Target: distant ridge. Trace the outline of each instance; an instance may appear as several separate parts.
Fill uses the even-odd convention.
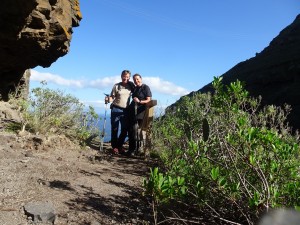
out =
[[[292,106],[292,111],[288,119],[293,128],[300,129],[300,48],[300,13],[292,23],[281,31],[279,35],[272,40],[269,45],[261,52],[256,54],[256,56],[245,61],[239,63],[231,69],[222,75],[224,83],[227,84],[238,79],[246,82],[246,88],[253,97],[262,96],[262,104],[273,104],[279,106],[287,103]],[[210,83],[197,91],[203,93],[212,91],[212,85]],[[170,109],[176,106],[176,103],[175,103],[169,107]],[[196,92],[192,92],[187,96],[191,96]]]

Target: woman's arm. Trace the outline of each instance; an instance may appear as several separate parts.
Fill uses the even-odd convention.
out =
[[[139,101],[138,103],[142,104],[146,104],[151,101],[151,97],[146,97],[146,99],[144,100]]]

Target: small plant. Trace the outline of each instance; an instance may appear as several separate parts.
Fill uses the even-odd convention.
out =
[[[28,112],[29,107],[29,103],[24,96],[27,96],[27,90],[24,85],[18,84],[20,85],[18,85],[14,87],[14,91],[9,92],[9,100],[8,102],[15,108],[18,113],[19,111],[20,120],[20,124],[17,124],[19,123],[15,121],[8,124],[8,125],[7,129],[15,132],[18,130],[20,130],[24,132],[29,120],[30,120],[30,115]]]

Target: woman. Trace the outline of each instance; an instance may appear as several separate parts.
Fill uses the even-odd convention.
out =
[[[133,77],[134,84],[136,85],[132,94],[132,101],[129,107],[129,149],[127,153],[127,155],[131,155],[135,152],[138,152],[140,145],[142,140],[140,140],[139,128],[141,127],[144,117],[146,106],[147,103],[151,101],[152,95],[151,91],[148,85],[142,83],[142,78],[140,74],[135,74]]]
[[[109,97],[105,97],[105,102],[112,102],[110,107],[111,109],[111,144],[114,154],[124,153],[123,147],[128,131],[128,108],[130,100],[130,97],[134,88],[134,84],[129,80],[131,74],[129,70],[124,70],[121,74],[122,81],[114,85],[111,92]],[[120,126],[121,131],[118,137],[119,127]]]

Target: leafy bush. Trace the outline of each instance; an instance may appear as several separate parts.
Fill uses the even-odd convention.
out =
[[[89,111],[86,111],[84,106],[77,98],[60,90],[53,90],[46,87],[44,82],[42,87],[33,88],[28,99],[18,98],[11,98],[11,103],[17,105],[19,111],[20,111],[22,123],[22,130],[29,130],[30,132],[42,134],[63,134],[74,140],[78,140],[82,143],[93,134],[99,132],[97,128],[98,116],[93,107],[89,107]]]
[[[169,207],[172,214],[167,220],[177,217],[178,221],[202,221],[206,214],[206,220],[213,220],[217,223],[240,224],[254,224],[262,212],[266,211],[271,208],[284,207],[293,207],[297,208],[300,204],[299,147],[299,137],[297,133],[293,135],[286,121],[286,117],[291,110],[289,106],[277,107],[271,105],[262,107],[259,99],[251,98],[239,80],[227,86],[223,86],[221,77],[213,80],[214,93],[196,94],[192,97],[184,97],[178,104],[175,110],[167,112],[164,116],[156,120],[153,125],[153,132],[154,148],[159,151],[164,167],[151,169],[150,177],[143,182],[147,194],[151,194],[157,207]],[[189,207],[189,212],[183,211],[181,206]]]

